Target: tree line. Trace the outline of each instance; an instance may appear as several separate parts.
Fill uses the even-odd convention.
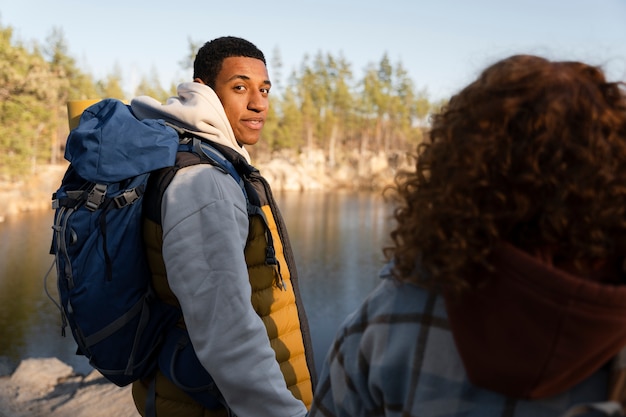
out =
[[[275,50],[271,59],[275,87],[271,95],[270,109],[261,140],[251,151],[253,157],[267,157],[277,152],[286,151],[305,156],[312,151],[322,152],[326,164],[331,167],[343,161],[350,155],[364,155],[383,152],[390,156],[412,152],[421,140],[427,126],[428,115],[443,102],[431,103],[425,89],[419,91],[400,62],[392,64],[386,54],[376,63],[369,64],[360,78],[356,77],[349,62],[342,56],[319,52],[313,56],[306,55],[298,69],[289,74],[285,82],[278,81],[282,67],[279,50]],[[97,79],[79,67],[69,51],[68,44],[61,29],[52,29],[44,44],[14,39],[12,27],[0,25],[0,180],[11,181],[23,174],[36,172],[38,165],[60,163],[63,159],[63,150],[68,131],[66,104],[68,100],[112,97],[124,100],[137,95],[150,95],[162,101],[175,93],[175,82],[163,89],[156,73],[143,76],[135,90],[129,94],[123,90],[121,71],[117,68],[103,79]],[[189,40],[189,55],[180,61],[181,68],[190,69],[199,44]]]

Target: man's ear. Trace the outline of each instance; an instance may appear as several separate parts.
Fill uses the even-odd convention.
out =
[[[206,84],[199,78],[194,78],[194,80],[192,81],[202,84]]]

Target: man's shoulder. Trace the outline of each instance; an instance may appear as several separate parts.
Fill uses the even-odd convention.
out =
[[[216,167],[209,164],[199,164],[182,168],[176,172],[169,185],[165,190],[163,196],[163,200],[166,205],[177,205],[185,208],[185,211],[195,211],[200,209],[205,206],[214,204],[219,201],[224,201],[229,202],[238,207],[245,212],[246,208],[245,197],[241,189],[235,180],[228,174]]]
[[[241,189],[234,178],[224,170],[209,163],[200,163],[180,168],[176,173],[168,189],[172,187],[186,187],[190,186],[202,190],[202,189],[209,190],[215,187],[222,188],[224,187],[237,189],[238,194],[242,194]]]

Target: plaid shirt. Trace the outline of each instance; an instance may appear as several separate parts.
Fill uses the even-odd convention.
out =
[[[383,280],[356,311],[349,316],[340,328],[325,361],[309,417],[352,417],[369,416],[438,417],[456,416],[471,417],[545,417],[560,416],[575,405],[604,401],[607,396],[608,369],[603,369],[570,390],[552,398],[530,401],[513,399],[472,385],[467,378],[450,330],[443,298],[410,284],[398,284],[391,279],[388,264],[381,273]]]

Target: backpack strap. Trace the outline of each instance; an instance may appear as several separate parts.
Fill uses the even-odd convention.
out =
[[[145,417],[157,417],[156,414],[156,376],[154,376],[149,379],[148,385],[146,401],[145,408]]]
[[[235,151],[227,147],[197,136],[184,132],[181,136],[181,149],[186,146],[185,150],[190,149],[195,155],[199,155],[202,162],[206,162],[231,175],[239,185],[243,193],[246,200],[246,208],[249,216],[257,216],[261,218],[265,226],[265,231],[267,243],[266,255],[265,260],[266,264],[274,266],[277,270],[281,288],[286,290],[286,286],[280,270],[280,265],[277,260],[273,242],[273,238],[269,229],[269,224],[265,214],[261,208],[261,204],[256,191],[250,182],[249,177],[258,170],[251,165]]]
[[[192,143],[193,149],[196,154],[206,157],[211,164],[221,169],[232,176],[236,181],[242,190],[248,201],[243,179],[237,171],[233,164],[227,159],[213,146],[209,142],[201,140],[197,138],[193,138]]]
[[[230,175],[240,187],[245,198],[248,215],[259,215],[264,216],[260,207],[260,202],[256,191],[247,179],[252,171],[257,170],[233,150],[213,142],[177,127],[168,124],[179,133],[180,140],[179,149],[174,166],[163,168],[155,172],[149,180],[145,198],[150,201],[145,207],[144,215],[157,224],[161,224],[161,210],[162,196],[176,174],[182,168],[202,163],[210,164]]]
[[[243,157],[230,148],[214,143],[202,139],[199,147],[206,157],[211,161],[215,162],[219,165],[224,165],[235,179],[240,178],[238,182],[246,197],[247,211],[249,216],[257,216],[261,218],[265,226],[265,232],[267,244],[265,263],[276,268],[280,282],[279,283],[283,290],[286,290],[286,286],[280,270],[280,265],[277,259],[272,236],[267,218],[261,207],[261,203],[257,193],[250,181],[249,178],[259,171],[251,165],[247,163]],[[232,171],[236,172],[237,176],[233,175]],[[215,154],[216,149],[219,153]]]

